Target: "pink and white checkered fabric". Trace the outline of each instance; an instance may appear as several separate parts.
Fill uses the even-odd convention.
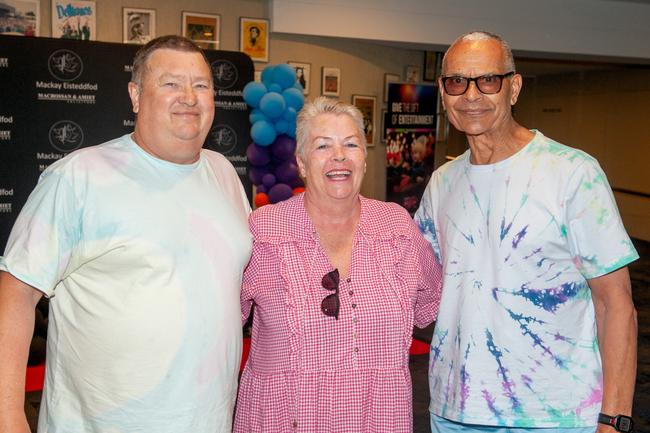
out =
[[[319,243],[317,233],[305,210],[303,196],[299,195],[287,201],[258,209],[250,218],[250,227],[255,239],[252,258],[244,276],[242,291],[242,316],[245,321],[255,303],[251,351],[240,384],[234,431],[244,433],[253,432],[286,433],[305,432],[412,432],[412,403],[408,356],[413,325],[425,326],[434,320],[438,311],[441,286],[441,270],[430,247],[406,212],[397,205],[361,198],[361,217],[354,239],[350,273],[347,279],[341,279],[339,293],[341,305],[338,319],[324,315],[320,309],[321,300],[331,292],[321,287],[322,276],[333,269]]]

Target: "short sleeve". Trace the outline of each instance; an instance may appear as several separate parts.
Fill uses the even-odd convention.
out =
[[[83,203],[77,196],[70,180],[74,177],[66,174],[66,168],[55,164],[42,174],[41,178],[22,209],[13,227],[3,256],[0,260],[0,269],[10,273],[15,277],[41,291],[48,296],[52,295],[56,286],[65,276],[73,249],[77,246],[80,238],[80,214]]]
[[[595,278],[613,271],[626,265],[639,257],[630,240],[623,225],[612,191],[605,175],[598,163],[593,158],[587,158],[575,171],[568,182],[565,197],[565,208],[567,223],[567,236],[574,263],[583,276],[587,279]]]
[[[438,263],[442,262],[440,248],[436,232],[436,229],[433,216],[432,187],[434,180],[432,178],[425,190],[420,203],[419,207],[414,216],[414,219],[420,231],[424,237],[431,245],[436,256]]]
[[[418,284],[418,288],[415,306],[414,322],[415,326],[422,328],[427,326],[437,318],[440,302],[442,286],[442,270],[441,265],[435,256],[431,246],[418,231],[414,224],[413,243],[413,253],[416,258],[419,272]]]

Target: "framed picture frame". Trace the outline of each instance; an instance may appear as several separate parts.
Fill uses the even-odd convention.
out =
[[[7,14],[0,15],[0,34],[5,34],[23,36],[40,36],[40,0],[3,0],[3,3],[9,8],[14,10],[13,15]]]
[[[91,40],[96,40],[96,2],[88,0],[52,0],[51,4],[52,8],[51,15],[52,27],[52,37],[62,39]]]
[[[182,11],[181,24],[181,29],[182,35],[194,41],[203,49],[212,49],[216,50],[220,48],[221,17],[217,14],[210,14],[187,11]]]
[[[380,134],[382,144],[387,142],[386,124],[388,123],[388,113],[387,109],[382,109],[381,112],[380,123],[381,127]]]
[[[240,51],[248,55],[255,62],[269,62],[269,20],[258,18],[240,17],[240,40],[239,45]]]
[[[339,68],[331,67],[322,67],[322,96],[340,96],[341,78],[341,72]]]
[[[374,138],[375,132],[375,124],[376,98],[375,96],[357,95],[352,95],[352,104],[360,110],[363,116],[364,130],[368,147],[373,147],[375,144]]]
[[[137,8],[123,7],[123,42],[131,44],[145,44],[156,37],[156,9],[151,9]]]
[[[308,95],[310,91],[311,75],[310,69],[311,67],[311,63],[305,63],[290,61],[286,62],[296,71],[296,76],[297,80],[303,88],[304,95]]]
[[[386,102],[388,101],[388,88],[390,83],[393,83],[400,82],[401,79],[399,75],[400,74],[386,73],[384,75],[384,90],[383,101]]]
[[[418,66],[412,65],[407,65],[405,69],[405,81],[409,83],[416,83],[420,81],[420,69]]]
[[[437,53],[433,51],[425,51],[424,54],[423,75],[422,80],[428,82],[432,82],[436,81],[436,77]]]

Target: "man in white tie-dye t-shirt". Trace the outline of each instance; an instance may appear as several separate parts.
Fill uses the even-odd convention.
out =
[[[583,152],[555,142],[538,131],[529,130],[516,123],[511,114],[522,86],[509,46],[498,36],[483,32],[472,32],[457,39],[447,51],[439,84],[444,105],[451,123],[466,134],[469,150],[434,173],[415,217],[426,238],[431,242],[443,267],[443,294],[430,352],[431,423],[433,432],[520,432],[524,431],[580,433],[628,431],[636,371],[636,317],[626,265],[639,257],[623,227],[608,181],[596,160]]]
[[[201,148],[214,118],[214,95],[211,69],[200,49],[191,40],[177,36],[163,36],[148,43],[136,54],[129,92],[136,117],[135,133],[71,153],[47,169],[19,215],[0,263],[0,433],[29,432],[23,408],[25,365],[34,323],[34,305],[43,294],[50,298],[46,375],[38,431],[42,433],[225,433],[231,431],[242,343],[239,297],[243,269],[248,260],[253,242],[247,226],[248,202],[234,167],[222,155]]]

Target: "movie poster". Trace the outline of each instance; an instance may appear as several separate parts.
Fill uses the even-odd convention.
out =
[[[416,84],[388,83],[388,110],[385,122],[387,154],[387,200],[398,203],[405,208],[412,214],[417,210],[420,200],[434,167],[435,128],[437,99],[437,88],[433,85]]]
[[[95,1],[77,0],[52,0],[52,38],[84,40],[96,40],[96,6]]]

